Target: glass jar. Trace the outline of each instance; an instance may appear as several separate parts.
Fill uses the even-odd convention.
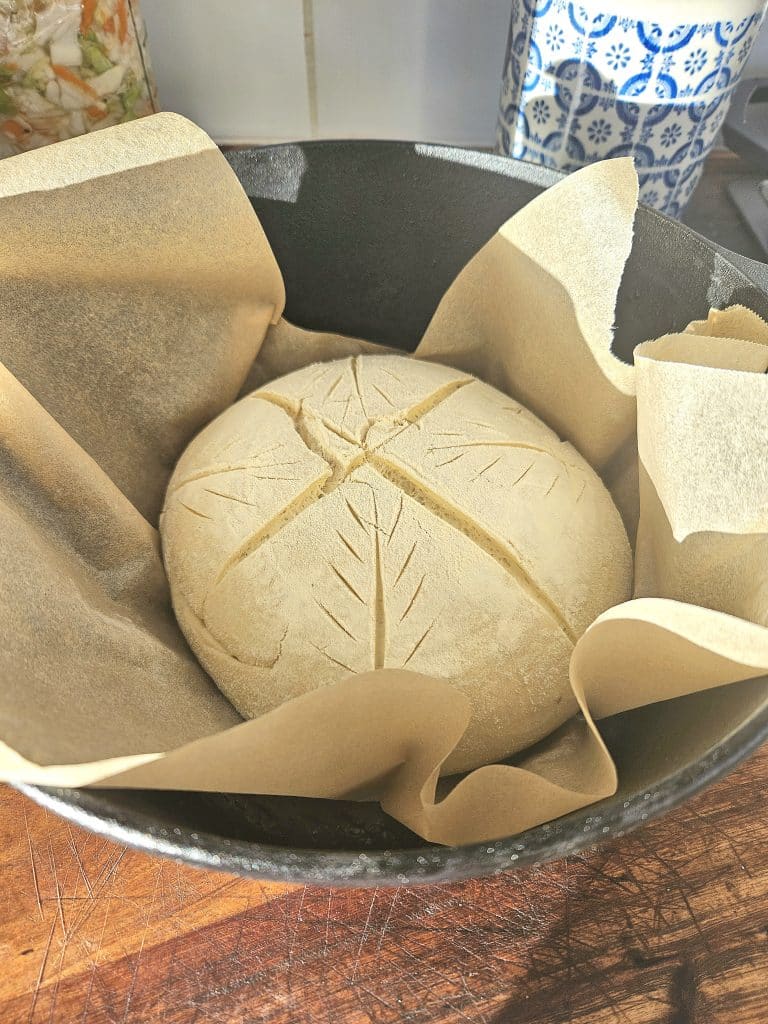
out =
[[[137,0],[0,0],[0,156],[10,155],[149,114],[156,110],[156,93],[146,48],[146,32]]]

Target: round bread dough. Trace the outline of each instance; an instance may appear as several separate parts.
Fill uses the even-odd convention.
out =
[[[567,671],[574,642],[599,612],[630,597],[632,567],[630,549],[620,516],[601,480],[578,453],[517,402],[465,373],[405,356],[366,355],[310,366],[282,377],[234,404],[204,429],[185,450],[170,481],[161,523],[164,556],[177,618],[198,659],[243,717],[256,717],[305,692],[374,668],[400,668],[447,679],[469,698],[474,712],[468,731],[443,768],[445,774],[501,759],[543,738],[576,712]]]

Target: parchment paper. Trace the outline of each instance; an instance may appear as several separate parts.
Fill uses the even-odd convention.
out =
[[[374,791],[387,811],[432,841],[455,844],[510,835],[613,793],[617,773],[592,719],[672,697],[757,676],[768,670],[766,417],[768,326],[742,308],[713,314],[681,334],[642,345],[631,368],[610,353],[616,293],[631,245],[638,182],[628,159],[597,164],[562,181],[511,219],[465,268],[442,301],[416,355],[468,369],[527,404],[602,471],[631,521],[639,469],[641,511],[638,535],[636,599],[603,614],[578,641],[571,662],[572,686],[583,713],[513,764],[476,769],[437,801],[437,771],[468,725],[469,706],[448,683],[393,668],[367,673],[296,699],[255,721],[242,722],[192,657],[173,619],[154,526],[165,482],[180,450],[201,426],[241,392],[312,360],[377,349],[364,341],[299,330],[282,319],[283,281],[257,219],[225,161],[202,132],[177,116],[160,115],[0,163],[0,517],[0,614],[5,639],[0,650],[0,778],[45,784],[123,786],[339,797]]]

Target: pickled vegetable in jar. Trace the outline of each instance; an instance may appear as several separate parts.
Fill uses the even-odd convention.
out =
[[[146,32],[137,0],[0,0],[0,156],[10,155],[146,115],[156,110],[156,94],[146,49]]]

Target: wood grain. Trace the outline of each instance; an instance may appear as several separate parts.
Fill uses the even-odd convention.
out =
[[[422,888],[337,891],[266,884],[197,870],[124,849],[62,821],[8,788],[0,788],[0,1020],[5,1024],[211,1024],[323,1024],[460,1024],[759,1024],[768,1019],[768,819],[764,796],[768,783],[768,747],[726,779],[673,814],[629,836],[567,860],[490,879]]]

